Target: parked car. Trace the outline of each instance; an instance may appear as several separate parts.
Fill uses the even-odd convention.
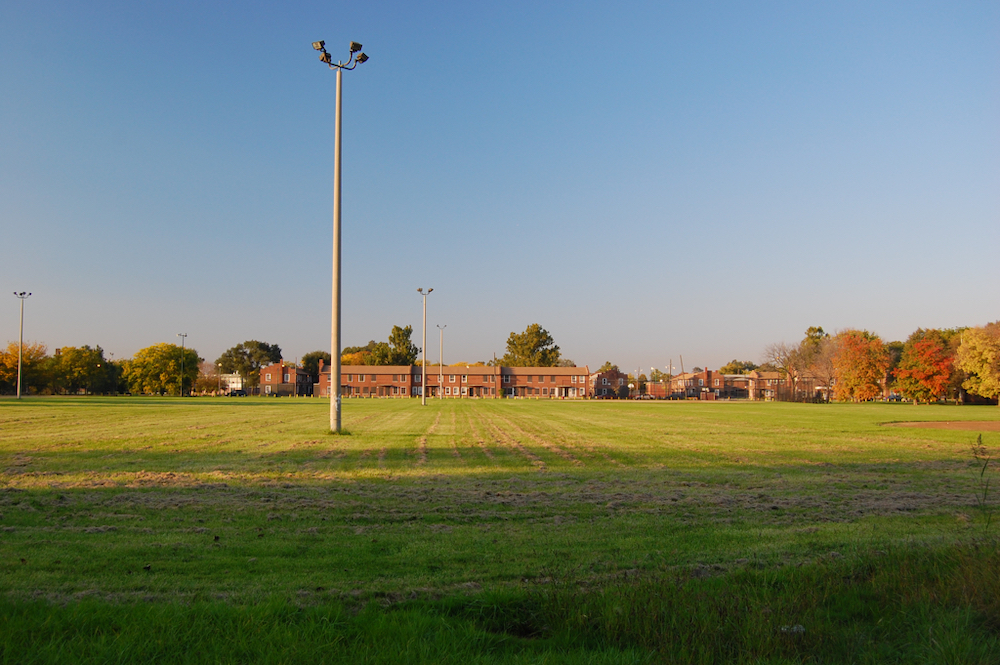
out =
[[[228,393],[227,392],[227,396],[232,397],[243,396],[247,396],[247,392],[245,390],[239,389],[241,390],[233,390]]]

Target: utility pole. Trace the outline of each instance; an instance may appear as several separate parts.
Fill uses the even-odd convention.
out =
[[[439,392],[438,396],[440,400],[443,396],[443,344],[443,332],[447,325],[437,325],[440,332],[439,362],[439,384],[438,388]]]
[[[188,333],[178,333],[177,336],[181,338],[182,343],[181,364],[180,385],[180,389],[179,394],[182,398],[184,394],[184,344]]]

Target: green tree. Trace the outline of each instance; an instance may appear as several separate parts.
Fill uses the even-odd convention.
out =
[[[613,365],[610,361],[606,361],[600,368],[598,368],[597,372],[600,373],[611,371],[620,371],[618,365],[614,364]]]
[[[560,358],[560,350],[549,333],[538,324],[534,323],[528,326],[524,332],[520,334],[513,332],[508,337],[506,354],[500,359],[499,364],[503,366],[514,367],[547,367],[556,366]]]
[[[261,367],[275,363],[280,362],[282,358],[280,347],[276,344],[271,344],[254,340],[249,340],[228,349],[216,360],[216,364],[222,364],[222,373],[238,373],[242,378],[245,386],[252,389],[259,385],[259,372]]]
[[[317,350],[303,355],[300,361],[302,369],[310,375],[314,384],[319,382],[319,365],[321,359],[326,367],[332,363],[332,357],[329,352]]]
[[[735,359],[719,368],[719,372],[723,374],[746,374],[757,369],[758,365],[750,361],[740,361]]]
[[[189,387],[194,385],[199,372],[199,364],[202,360],[194,349],[181,347],[170,343],[160,343],[139,350],[126,365],[124,374],[130,390],[137,393],[170,394],[181,394],[181,385]],[[181,372],[182,356],[184,376],[182,385]]]
[[[103,392],[112,387],[108,375],[110,362],[105,359],[102,347],[91,348],[88,344],[81,347],[64,347],[57,349],[57,353],[49,359],[49,375],[50,385],[54,392],[67,392],[73,394],[83,391],[88,393]]]
[[[962,385],[970,392],[989,399],[1000,397],[1000,320],[981,327],[970,328],[964,331],[956,356],[956,363],[967,375]]]
[[[411,340],[413,329],[408,325],[404,327],[393,326],[389,339],[388,345],[389,349],[389,365],[411,365],[415,364],[421,350]]]

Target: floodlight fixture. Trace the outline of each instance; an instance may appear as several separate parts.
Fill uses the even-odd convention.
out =
[[[313,48],[320,52],[319,59],[326,64],[332,69],[345,70],[352,70],[360,63],[366,62],[369,58],[366,54],[361,53],[362,45],[352,40],[349,44],[350,57],[347,63],[339,62],[333,63],[332,58],[325,48],[325,41],[320,40],[312,43]]]

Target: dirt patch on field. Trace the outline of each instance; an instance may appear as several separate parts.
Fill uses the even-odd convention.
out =
[[[925,422],[904,422],[886,423],[887,426],[953,430],[984,432],[1000,432],[1000,421],[927,421]]]

